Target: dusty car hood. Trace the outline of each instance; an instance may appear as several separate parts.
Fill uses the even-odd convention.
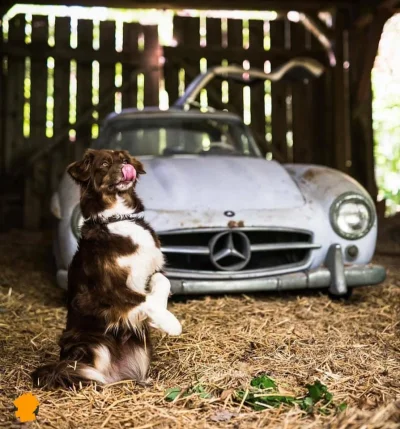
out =
[[[147,173],[137,185],[138,194],[143,199],[146,209],[175,211],[182,210],[188,211],[193,210],[205,211],[210,210],[238,210],[289,209],[304,205],[304,199],[299,189],[287,172],[281,165],[273,161],[255,158],[210,156],[202,157],[198,156],[188,157],[181,157],[141,159]]]

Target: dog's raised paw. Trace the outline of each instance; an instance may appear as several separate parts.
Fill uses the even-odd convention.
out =
[[[154,311],[152,311],[150,325],[154,327],[163,331],[169,335],[174,336],[179,336],[182,332],[182,327],[180,323],[176,317],[172,313],[167,310],[163,309],[159,309]]]

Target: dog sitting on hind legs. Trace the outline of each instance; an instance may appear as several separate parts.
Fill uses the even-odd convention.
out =
[[[170,335],[181,335],[181,325],[174,315],[166,309],[170,290],[170,282],[162,273],[164,261],[157,235],[141,215],[144,208],[135,191],[136,180],[145,173],[142,163],[125,151],[99,150],[88,149],[81,161],[75,162],[67,168],[69,175],[79,184],[81,192],[80,205],[84,221],[77,249],[68,271],[68,285],[67,324],[59,341],[60,351],[60,361],[41,366],[32,373],[34,385],[50,389],[58,387],[66,388],[92,382],[107,384],[122,380],[131,379],[143,384],[147,382],[151,356],[151,343],[149,333],[149,326],[159,329]]]

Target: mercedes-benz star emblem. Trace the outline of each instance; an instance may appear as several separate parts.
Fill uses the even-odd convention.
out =
[[[237,231],[224,231],[212,237],[209,243],[210,255],[211,262],[217,269],[227,271],[236,271],[245,267],[251,259],[251,253],[250,242],[247,236],[243,232]]]

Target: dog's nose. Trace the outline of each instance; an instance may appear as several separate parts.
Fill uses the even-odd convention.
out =
[[[135,168],[130,164],[124,164],[122,168],[122,174],[124,178],[124,181],[134,181],[136,178],[137,174]]]

